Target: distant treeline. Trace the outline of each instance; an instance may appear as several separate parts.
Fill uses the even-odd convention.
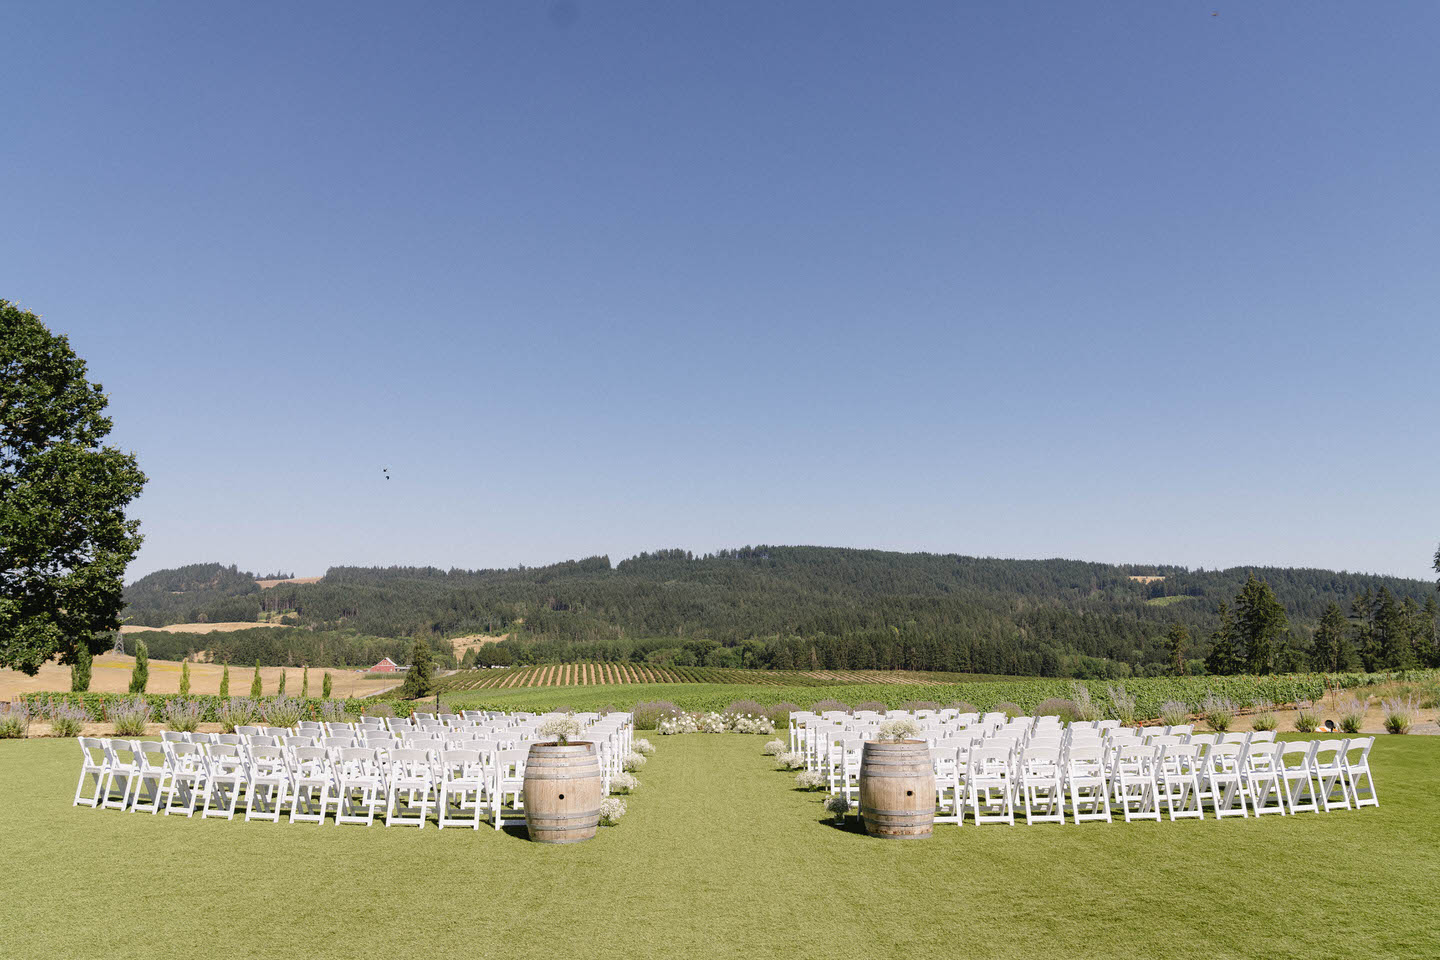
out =
[[[133,655],[137,641],[144,641],[151,658],[166,660],[196,659],[203,653],[205,659],[213,662],[251,665],[257,662],[264,666],[367,667],[386,657],[401,665],[407,665],[411,659],[413,640],[364,636],[348,631],[314,631],[307,629],[257,627],[247,630],[205,633],[136,632],[124,634],[125,650]],[[428,642],[438,666],[448,669],[456,667],[453,649],[448,641],[433,639]]]
[[[542,567],[487,570],[334,567],[316,584],[282,584],[260,592],[246,574],[214,564],[152,574],[126,591],[131,623],[251,620],[270,615],[320,631],[352,630],[361,635],[436,639],[472,633],[511,634],[513,639],[483,648],[476,657],[521,663],[602,660],[792,669],[911,669],[1047,676],[1117,677],[1175,672],[1175,654],[1165,638],[1177,624],[1188,628],[1179,659],[1190,672],[1201,671],[1220,623],[1219,604],[1235,599],[1252,571],[1269,584],[1289,619],[1275,646],[1275,663],[1308,666],[1316,627],[1332,602],[1345,609],[1347,628],[1358,630],[1362,616],[1350,614],[1352,601],[1384,591],[1398,606],[1413,605],[1414,650],[1423,649],[1423,615],[1436,590],[1427,581],[1293,568],[1243,568],[1209,571],[1170,566],[1123,566],[1063,560],[1024,561],[834,548],[761,546],[699,556],[680,549],[643,554],[614,566],[603,556]],[[1370,654],[1356,633],[1351,651],[1358,660]],[[1164,577],[1147,583],[1133,577]]]

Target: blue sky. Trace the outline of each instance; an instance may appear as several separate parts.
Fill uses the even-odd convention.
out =
[[[336,563],[500,566],[680,545],[697,551],[764,541],[1194,565],[1297,564],[1425,576],[1440,530],[1435,385],[1440,364],[1439,5],[1431,3],[951,3],[35,4],[0,5],[7,52],[0,64],[0,295],[42,314],[86,359],[111,396],[116,443],[135,451],[151,480],[136,508],[148,538],[130,574],[202,559],[315,575]]]

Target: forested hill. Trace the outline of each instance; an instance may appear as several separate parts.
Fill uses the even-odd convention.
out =
[[[1176,623],[1184,623],[1194,638],[1185,658],[1203,657],[1219,602],[1233,599],[1251,572],[1268,581],[1291,619],[1290,656],[1302,656],[1316,621],[1333,600],[1348,613],[1355,598],[1385,594],[1406,607],[1416,629],[1436,586],[1427,581],[1296,568],[1243,568],[1209,571],[1170,566],[1122,566],[1064,560],[1009,560],[817,547],[749,547],[700,556],[679,549],[643,554],[615,565],[602,556],[541,567],[488,570],[334,567],[316,584],[282,583],[263,592],[235,568],[211,564],[154,573],[127,589],[128,622],[156,626],[177,622],[254,620],[281,615],[286,623],[379,636],[451,637],[468,633],[514,634],[497,655],[522,660],[664,659],[765,667],[900,668],[1050,675],[1145,671],[1170,662],[1160,638]]]

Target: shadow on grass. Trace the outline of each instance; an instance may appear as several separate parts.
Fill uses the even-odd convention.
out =
[[[846,816],[843,821],[838,821],[832,816],[827,816],[818,822],[836,831],[867,836],[862,819],[857,816]]]

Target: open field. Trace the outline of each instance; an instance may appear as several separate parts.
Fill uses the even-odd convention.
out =
[[[280,623],[243,621],[239,622],[187,623],[170,625],[162,627],[152,627],[140,625],[122,625],[119,631],[123,634],[153,632],[204,634],[216,632],[230,632],[261,627],[281,627]]]
[[[310,577],[299,577],[283,579],[258,580],[254,582],[263,590],[270,589],[282,583],[302,585],[317,583],[323,580],[323,576],[312,576]]]
[[[13,670],[0,670],[0,700],[8,700],[18,694],[43,691],[67,691],[70,687],[70,667],[47,663],[34,678]],[[404,677],[393,674],[367,674],[340,668],[330,668],[333,684],[333,697],[372,696],[399,685]],[[97,692],[126,692],[135,657],[106,653],[93,659],[91,690]],[[147,693],[178,693],[181,669],[180,662],[150,659]],[[191,662],[190,666],[191,692],[195,694],[218,694],[223,668],[220,664]],[[230,671],[230,691],[235,696],[248,696],[254,665],[232,664]],[[264,694],[271,695],[276,692],[282,667],[261,667]],[[287,694],[300,694],[301,668],[287,668]],[[310,672],[310,693],[319,697],[324,669],[312,668]]]
[[[818,794],[801,792],[759,752],[765,738],[726,734],[659,738],[624,822],[575,847],[532,845],[510,831],[444,831],[207,821],[71,807],[79,753],[70,741],[0,741],[0,843],[8,860],[0,885],[6,908],[5,955],[37,960],[91,956],[99,942],[112,960],[168,955],[193,948],[196,935],[246,958],[349,958],[357,944],[413,943],[438,960],[486,955],[529,960],[581,955],[592,958],[824,958],[851,951],[873,957],[1081,960],[1088,958],[1413,958],[1432,954],[1440,915],[1440,739],[1382,737],[1372,755],[1381,808],[1245,820],[996,827],[940,826],[932,840],[895,844],[826,824]],[[433,887],[460,907],[416,912],[415,898],[398,892]],[[81,895],[84,909],[61,908]]]

